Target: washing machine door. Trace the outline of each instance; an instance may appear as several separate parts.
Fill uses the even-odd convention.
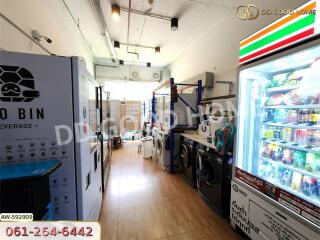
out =
[[[183,144],[181,145],[180,160],[180,165],[181,169],[186,169],[190,167],[192,163],[190,156],[190,153],[187,146],[185,145],[187,144]]]
[[[222,159],[217,156],[218,155],[209,154],[203,151],[199,150],[200,151],[198,155],[198,163],[199,167],[198,174],[199,184],[205,184],[207,187],[212,188],[216,187],[217,184],[221,184],[222,182],[221,172],[222,168]]]

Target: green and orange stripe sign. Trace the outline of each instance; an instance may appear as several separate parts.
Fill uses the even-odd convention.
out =
[[[312,0],[298,8],[296,10],[293,14],[285,16],[272,23],[259,31],[251,35],[245,39],[240,42],[240,56],[239,63],[240,65],[246,62],[250,61],[267,54],[292,44],[310,37],[317,34],[316,25],[320,23],[318,20],[320,14],[300,14],[303,12],[309,12],[312,10],[316,10],[317,6],[316,0]]]

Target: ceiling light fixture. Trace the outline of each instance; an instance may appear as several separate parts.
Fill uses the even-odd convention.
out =
[[[155,49],[155,53],[158,54],[160,54],[160,47],[156,47]]]
[[[115,4],[112,4],[112,15],[115,20],[119,20],[120,16],[120,9],[119,5]]]
[[[120,46],[120,42],[118,41],[114,41],[114,48],[118,48],[119,50]]]
[[[124,61],[123,60],[119,60],[119,65],[124,65]]]
[[[172,18],[171,21],[171,30],[173,31],[177,31],[178,29],[178,18]]]
[[[151,67],[151,63],[149,62],[147,62],[147,67]]]

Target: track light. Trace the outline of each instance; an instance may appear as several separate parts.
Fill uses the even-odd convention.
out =
[[[173,31],[177,31],[178,29],[178,18],[172,18],[171,21],[171,30]]]
[[[119,60],[119,65],[124,65],[124,61],[123,60]]]
[[[151,67],[151,63],[149,62],[147,62],[147,67]]]
[[[120,46],[120,42],[118,41],[114,41],[114,48],[118,48],[119,50]]]
[[[156,47],[155,49],[155,53],[158,54],[160,54],[160,47]]]
[[[112,15],[115,20],[119,20],[120,16],[120,9],[119,5],[115,4],[112,4]]]

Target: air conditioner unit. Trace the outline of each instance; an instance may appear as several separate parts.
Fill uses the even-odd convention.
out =
[[[162,68],[151,68],[136,66],[121,66],[119,67],[103,66],[100,65],[96,67],[96,78],[102,80],[124,80],[145,81],[161,81],[161,76],[162,76],[161,72]]]
[[[197,75],[191,78],[184,81],[182,82],[185,83],[197,83],[198,80],[202,80],[202,86],[208,88],[213,88],[214,84],[214,73],[210,72],[204,72],[202,73]]]

